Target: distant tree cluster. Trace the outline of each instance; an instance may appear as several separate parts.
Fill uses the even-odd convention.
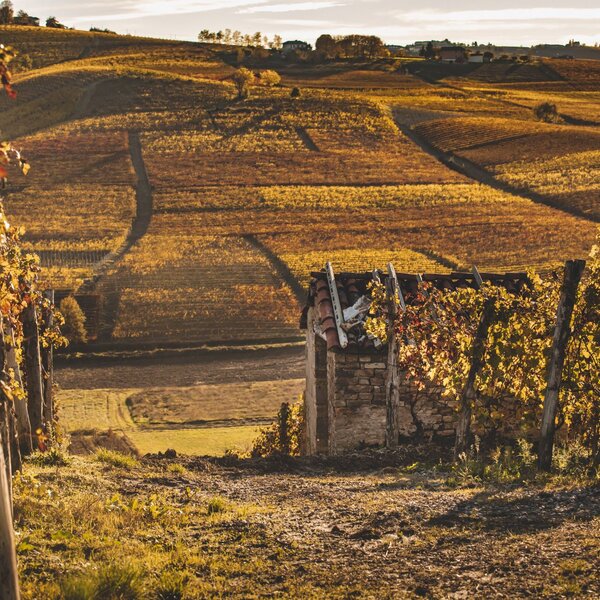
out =
[[[371,58],[386,57],[390,55],[389,51],[382,40],[376,36],[357,35],[339,36],[334,36],[327,34],[323,34],[316,40],[316,51],[321,53],[329,58]]]
[[[100,28],[92,26],[89,30],[90,32],[101,33],[111,34],[116,35],[116,32],[106,28]]]
[[[282,45],[282,38],[278,35],[274,35],[272,39],[260,32],[252,34],[243,34],[239,31],[233,31],[229,28],[222,31],[212,32],[205,29],[200,32],[198,39],[200,42],[239,46],[243,46],[261,48],[267,48],[277,50],[281,49]]]
[[[0,4],[0,25],[40,26],[40,19],[29,14],[23,10],[19,10],[15,16],[14,6],[11,0],[3,0]],[[54,16],[49,16],[46,21],[46,27],[58,29],[67,29],[67,27],[63,24]]]

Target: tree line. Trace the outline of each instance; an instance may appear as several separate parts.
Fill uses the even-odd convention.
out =
[[[212,32],[207,29],[200,31],[198,38],[199,42],[239,46],[243,46],[261,48],[268,48],[274,50],[279,50],[282,46],[282,38],[278,35],[274,35],[271,39],[260,32],[256,32],[253,34],[244,34],[240,31],[228,29]]]
[[[323,34],[316,40],[316,51],[323,54],[326,58],[380,58],[390,56],[390,52],[386,47],[383,41],[379,37],[370,35],[360,35],[356,34],[344,36],[334,36],[327,34]]]

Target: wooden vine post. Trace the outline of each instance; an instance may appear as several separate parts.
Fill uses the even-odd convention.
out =
[[[16,553],[15,540],[12,517],[12,505],[10,495],[9,480],[3,451],[0,451],[0,600],[19,600],[20,596],[19,589]],[[0,447],[4,447],[8,442],[3,436],[3,432],[0,428]]]
[[[6,371],[7,367],[7,350],[4,336],[0,334],[0,427],[2,431],[4,443],[4,453],[9,481],[9,489],[10,487],[12,474],[21,469],[21,455],[19,443],[15,409],[14,395],[11,390],[9,385],[10,381]],[[3,318],[0,314],[0,332],[3,331]]]
[[[554,441],[555,423],[564,363],[568,344],[571,333],[570,325],[577,296],[577,290],[586,264],[584,260],[574,260],[566,262],[553,339],[552,350],[547,373],[547,383],[542,414],[541,433],[538,454],[538,463],[541,470],[550,471],[551,469]]]
[[[54,406],[53,387],[54,383],[53,366],[53,349],[52,344],[41,348],[41,356],[43,380],[44,387],[43,388],[43,415],[44,421],[47,425],[51,425],[54,421]],[[53,326],[53,313],[51,308],[43,313],[43,327],[45,331],[50,330]],[[55,298],[54,290],[45,291],[45,297],[53,307]]]
[[[19,395],[14,396],[14,408],[16,415],[16,425],[18,438],[21,454],[26,455],[30,454],[33,450],[33,438],[31,424],[29,416],[28,405],[26,398]],[[5,344],[6,360],[6,368],[12,371],[15,379],[20,388],[24,389],[20,366],[17,361],[15,336],[13,326],[8,326],[3,328],[4,333],[9,341],[8,348]]]
[[[473,340],[471,364],[465,385],[461,394],[460,403],[460,412],[456,430],[456,438],[454,452],[455,459],[468,448],[473,405],[477,395],[475,385],[476,378],[483,365],[483,361],[485,350],[485,344],[489,329],[493,321],[495,312],[494,302],[494,298],[488,298],[485,302],[476,332]]]
[[[42,366],[40,348],[40,341],[35,303],[30,303],[22,314],[24,345],[25,374],[26,380],[28,409],[32,432],[34,449],[39,448],[38,433],[44,432],[44,390],[42,374]]]
[[[393,450],[397,448],[399,435],[398,424],[398,417],[400,398],[398,355],[398,343],[395,326],[398,313],[400,291],[396,272],[391,262],[388,266],[388,277],[386,283],[387,313],[388,322],[387,329],[388,353],[386,383],[386,449]]]

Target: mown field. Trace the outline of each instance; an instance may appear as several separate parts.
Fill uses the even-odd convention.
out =
[[[399,271],[428,272],[468,269],[474,264],[485,270],[550,270],[568,258],[585,257],[592,243],[599,214],[599,154],[597,69],[593,61],[561,61],[505,68],[484,65],[458,77],[436,79],[422,64],[406,69],[400,64],[334,64],[329,67],[282,67],[283,85],[273,88],[253,86],[249,100],[238,101],[229,77],[235,68],[230,56],[215,47],[117,36],[2,28],[0,37],[32,56],[34,69],[17,75],[18,101],[0,100],[0,126],[33,163],[29,176],[12,178],[6,201],[9,216],[25,226],[27,247],[41,254],[44,283],[58,289],[92,291],[102,298],[98,341],[106,346],[132,349],[149,347],[289,343],[301,338],[297,320],[309,274],[331,260],[335,269],[356,271],[384,268],[391,260]],[[413,131],[439,152],[462,157],[484,169],[507,189],[488,186],[445,165],[411,139]],[[535,121],[531,108],[545,99],[556,103],[563,122],[548,124]],[[288,393],[271,395],[268,408],[250,403],[246,421],[266,419]],[[129,434],[143,450],[155,448],[158,432],[146,435],[134,418]],[[207,389],[169,392],[183,406],[181,394],[194,398],[198,408],[211,405]],[[80,428],[75,401],[68,401],[65,420]],[[192,437],[187,421],[205,420],[200,409],[197,416],[177,417]],[[99,267],[100,261],[121,248],[118,261]],[[185,449],[206,448],[197,440],[184,443]],[[300,98],[290,98],[291,86],[301,87]],[[147,397],[158,402],[161,385]],[[125,403],[127,415],[141,414]]]

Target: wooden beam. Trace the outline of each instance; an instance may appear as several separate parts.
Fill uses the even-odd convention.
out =
[[[0,600],[19,600],[20,596],[15,541],[12,516],[12,504],[10,499],[9,484],[7,477],[7,471],[5,463],[4,452],[0,451]],[[0,428],[0,448],[9,442],[3,438]]]
[[[566,262],[553,339],[552,351],[548,368],[547,382],[542,415],[541,434],[538,453],[538,462],[540,470],[551,471],[555,429],[555,422],[564,363],[568,344],[571,333],[571,320],[577,296],[577,291],[586,263],[582,260],[575,260]]]
[[[482,277],[477,268],[474,264],[472,270],[472,274],[476,284],[477,288],[477,289],[481,289],[484,283]]]
[[[342,325],[344,322],[344,318],[336,283],[334,271],[331,263],[327,262],[325,267],[329,286],[330,293],[337,330],[341,348],[346,348],[348,345],[348,338],[345,331],[343,330]]]

